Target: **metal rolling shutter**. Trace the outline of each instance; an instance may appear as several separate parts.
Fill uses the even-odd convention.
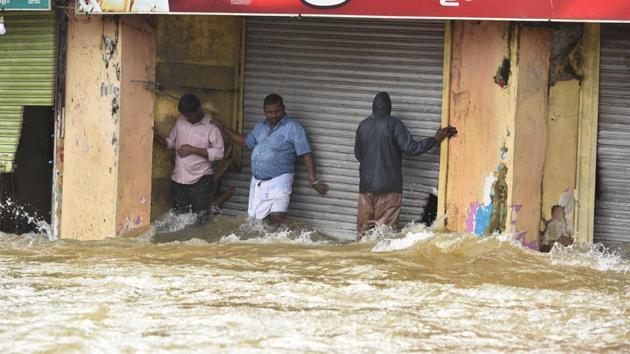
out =
[[[603,25],[601,39],[600,99],[599,104],[599,116],[597,189],[594,234],[595,241],[602,242],[630,242],[630,25]]]
[[[247,23],[246,62],[244,108],[244,131],[250,132],[257,122],[264,119],[262,100],[266,94],[275,92],[283,96],[288,114],[299,121],[306,128],[315,156],[320,179],[330,185],[329,196],[321,197],[309,186],[303,162],[298,160],[290,211],[291,218],[308,223],[323,233],[344,238],[353,237],[355,228],[358,185],[358,164],[353,153],[355,131],[360,121],[370,114],[373,97],[379,91],[389,91],[393,102],[393,115],[402,119],[416,137],[432,136],[440,123],[441,109],[444,27],[443,22],[402,21],[383,20],[250,18]],[[439,148],[419,157],[404,159],[404,196],[401,219],[406,223],[420,218],[428,196],[438,185]],[[249,168],[250,154],[246,151],[243,155],[243,173],[230,175],[227,182],[238,186],[238,193],[223,207],[227,214],[241,214],[247,210],[248,192],[251,172]]]
[[[13,168],[13,163],[21,130],[23,106],[53,106],[53,87],[56,55],[55,50],[55,28],[54,11],[46,12],[9,12],[4,14],[7,33],[0,37],[0,172],[10,172]]]

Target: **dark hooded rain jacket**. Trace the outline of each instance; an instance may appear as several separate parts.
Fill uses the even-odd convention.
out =
[[[429,150],[438,143],[433,137],[414,142],[412,135],[404,124],[397,118],[391,116],[392,105],[389,95],[384,92],[376,94],[373,104],[373,114],[361,122],[357,128],[354,153],[356,158],[360,163],[360,193],[376,192],[381,193],[401,193],[403,184],[402,177],[402,154],[419,155]]]

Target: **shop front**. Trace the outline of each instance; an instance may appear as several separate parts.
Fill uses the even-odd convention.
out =
[[[51,210],[53,143],[57,64],[57,32],[55,16],[48,1],[9,1],[0,5],[0,17],[0,202],[1,228],[3,232],[20,233],[39,230],[39,225],[51,222]]]
[[[597,152],[597,188],[596,193],[594,238],[596,242],[620,243],[630,243],[630,104],[630,36],[630,26],[626,24],[603,24],[601,34],[601,52],[599,106],[599,126]]]
[[[290,209],[291,218],[306,223],[326,234],[342,238],[352,237],[356,214],[358,164],[353,155],[354,135],[358,123],[369,114],[374,93],[387,90],[393,98],[394,114],[402,119],[416,138],[431,136],[439,125],[456,124],[461,136],[424,156],[405,159],[402,223],[420,220],[434,193],[438,196],[437,209],[442,225],[453,231],[486,235],[498,232],[514,232],[528,247],[538,248],[541,222],[546,222],[552,206],[559,203],[572,213],[567,218],[578,239],[589,241],[592,231],[595,190],[595,155],[586,148],[595,146],[597,108],[604,118],[606,108],[597,105],[599,42],[599,25],[542,24],[529,21],[624,21],[630,18],[630,8],[621,0],[597,7],[585,0],[539,1],[503,6],[502,1],[400,1],[390,4],[361,1],[287,1],[276,2],[230,1],[78,1],[78,13],[105,14],[97,17],[76,16],[95,32],[89,39],[76,32],[74,48],[82,48],[80,40],[91,40],[95,51],[75,56],[75,62],[96,52],[94,64],[103,56],[121,58],[113,67],[104,65],[94,85],[101,87],[102,111],[112,118],[114,138],[108,138],[114,148],[110,163],[122,162],[121,150],[132,149],[133,133],[125,144],[116,134],[123,135],[126,105],[141,106],[127,99],[129,92],[145,95],[143,121],[135,135],[141,136],[143,166],[152,161],[150,171],[120,164],[111,187],[119,195],[106,207],[113,216],[115,236],[148,226],[148,210],[155,217],[168,209],[168,180],[172,155],[148,146],[149,122],[154,119],[162,131],[170,129],[177,115],[176,98],[186,91],[200,96],[204,107],[219,113],[232,128],[248,133],[263,117],[262,98],[273,91],[284,97],[288,113],[305,127],[312,144],[320,177],[332,187],[328,196],[320,197],[308,185],[304,167],[299,160]],[[249,153],[232,147],[224,164],[228,170],[214,192],[224,192],[236,186],[233,196],[221,208],[226,215],[242,215],[246,213],[250,178]],[[152,191],[137,184],[139,194],[128,200],[141,214],[117,213],[126,179],[145,178],[152,178]],[[127,45],[107,41],[123,33],[126,25],[129,33],[138,32]],[[149,48],[143,71],[139,58],[125,53],[137,51],[137,43]],[[602,75],[606,75],[605,31],[602,37]],[[600,156],[606,153],[600,132]],[[560,147],[559,141],[570,141],[568,150]],[[112,102],[121,103],[117,112],[112,111]],[[137,68],[132,76],[125,67]],[[608,124],[603,117],[600,130]],[[606,90],[602,80],[602,101]],[[123,13],[136,16],[114,16]]]
[[[288,113],[306,128],[315,156],[320,179],[332,187],[327,197],[321,197],[310,187],[303,162],[299,161],[292,195],[290,216],[330,235],[352,237],[355,228],[358,187],[358,163],[353,154],[355,133],[359,122],[371,114],[373,98],[378,91],[389,91],[393,101],[393,114],[402,119],[415,137],[431,137],[440,124],[441,114],[444,22],[396,20],[248,17],[246,23],[244,93],[244,131],[251,131],[257,122],[263,120],[262,101],[267,94],[275,92],[284,97]],[[406,223],[420,219],[430,194],[438,189],[439,149],[434,149],[431,153],[404,160],[404,183],[402,221]],[[239,173],[230,173],[222,184],[237,186],[236,194],[222,207],[226,213],[237,215],[246,213],[251,172],[249,165],[250,153],[245,151],[242,158],[243,170]]]

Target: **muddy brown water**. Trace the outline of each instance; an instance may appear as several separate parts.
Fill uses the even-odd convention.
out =
[[[630,249],[582,245],[555,249],[548,255],[521,248],[509,235],[480,238],[471,235],[439,234],[415,225],[398,234],[383,234],[363,243],[342,243],[299,229],[269,233],[241,218],[220,217],[211,224],[172,232],[168,221],[156,224],[154,232],[138,239],[109,239],[97,242],[49,241],[39,235],[0,235],[0,352],[9,353],[261,352],[276,353],[315,352],[327,353],[418,352],[630,352]]]

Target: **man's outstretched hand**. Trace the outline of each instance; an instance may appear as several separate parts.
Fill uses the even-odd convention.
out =
[[[326,195],[329,189],[329,186],[326,184],[318,181],[317,183],[313,184],[311,184],[311,187],[317,191],[320,195]]]
[[[435,139],[440,143],[447,138],[455,137],[457,134],[457,130],[455,127],[449,126],[447,127],[438,129],[435,134]]]
[[[153,124],[152,129],[154,136],[161,136],[159,132],[159,129],[156,121],[154,121]]]

